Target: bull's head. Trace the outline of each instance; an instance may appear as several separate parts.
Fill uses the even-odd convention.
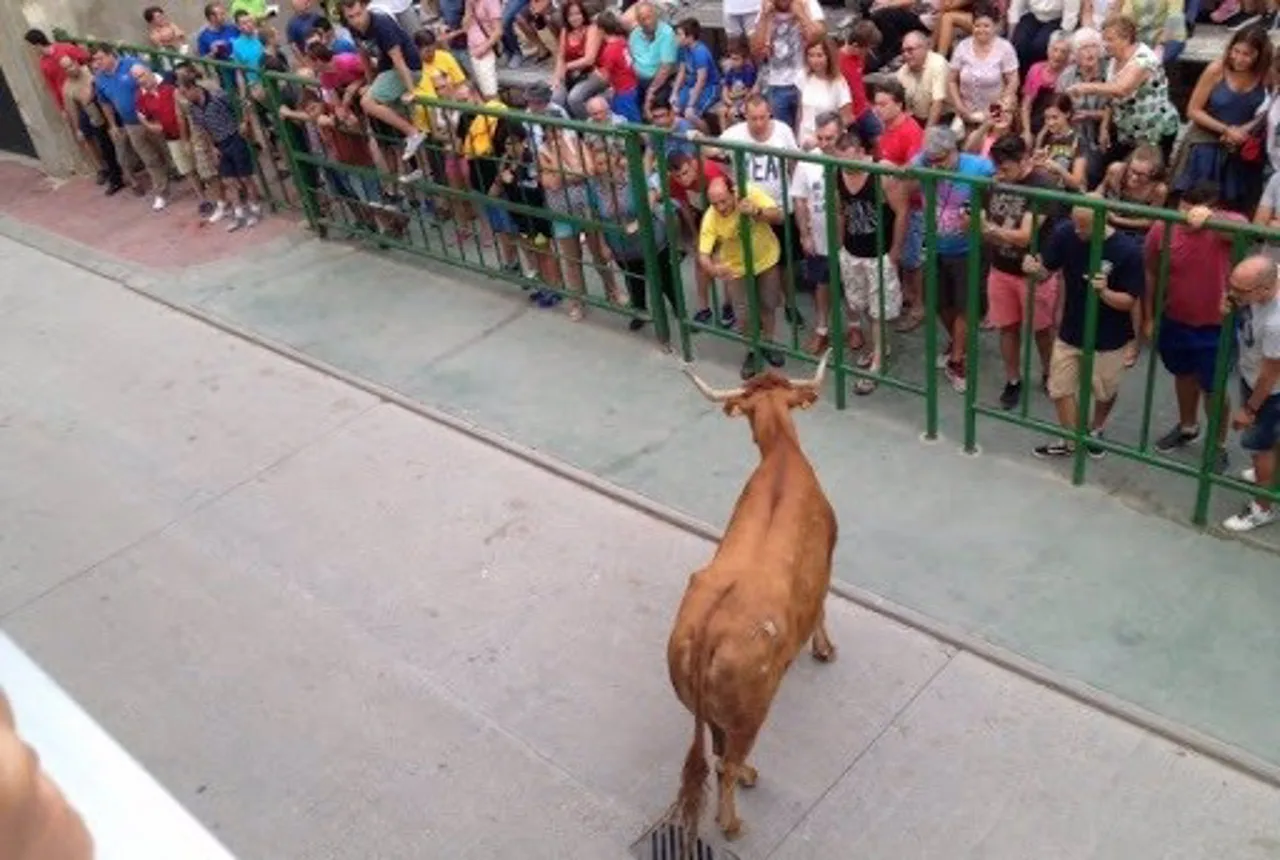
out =
[[[805,409],[811,406],[818,398],[830,353],[828,349],[823,355],[812,378],[804,380],[793,380],[772,372],[757,374],[741,387],[723,390],[713,389],[697,376],[689,365],[684,365],[683,369],[697,388],[710,401],[722,404],[726,414],[732,417],[745,414],[749,419],[766,403],[787,410],[798,408]]]

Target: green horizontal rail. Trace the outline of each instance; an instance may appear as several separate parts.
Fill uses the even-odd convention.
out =
[[[419,98],[415,103],[430,110],[453,111],[575,132],[579,144],[592,138],[610,139],[625,152],[627,184],[635,196],[630,202],[640,224],[649,314],[591,295],[533,281],[501,264],[496,245],[489,255],[499,262],[491,266],[477,240],[474,261],[460,242],[452,254],[441,224],[424,220],[418,202],[443,201],[569,224],[578,232],[618,237],[624,226],[593,211],[586,214],[540,208],[423,178],[406,184],[381,169],[344,164],[295,146],[279,111],[281,86],[315,87],[316,79],[303,75],[252,70],[237,63],[95,39],[69,38],[55,29],[55,38],[90,46],[103,44],[123,53],[225,73],[256,72],[262,80],[273,133],[291,167],[280,205],[293,205],[288,192],[295,193],[305,217],[321,233],[330,230],[527,288],[534,285],[585,304],[652,320],[658,340],[676,346],[691,359],[690,336],[704,336],[744,347],[758,357],[765,346],[792,360],[811,363],[817,359],[799,346],[799,324],[792,320],[790,336],[764,341],[751,235],[746,217],[740,218],[739,238],[747,271],[747,315],[738,331],[694,319],[680,263],[682,221],[667,188],[669,129],[637,124],[611,126],[483,105]],[[923,398],[925,436],[936,439],[940,424],[938,358],[937,192],[940,183],[967,185],[972,196],[999,189],[1012,190],[1032,202],[1034,234],[1028,253],[1037,253],[1041,220],[1045,207],[1080,207],[1175,225],[1187,219],[1178,211],[1055,190],[1002,184],[994,179],[959,175],[930,168],[848,161],[818,153],[774,149],[753,144],[703,138],[681,141],[701,159],[728,160],[739,186],[746,182],[744,154],[773,157],[788,165],[806,161],[823,167],[828,201],[841,171],[852,168],[872,176],[879,206],[886,178],[913,184],[923,197],[926,255],[922,280],[925,311],[923,376],[921,382],[890,374],[887,355],[876,373],[857,365],[845,345],[846,307],[839,280],[837,207],[828,205],[824,225],[829,255],[829,314],[837,408],[846,408],[846,380],[865,380]],[[1223,321],[1203,453],[1193,464],[1156,453],[1149,447],[1157,379],[1155,349],[1149,355],[1142,400],[1141,428],[1137,445],[1088,435],[1099,301],[1094,291],[1087,293],[1078,425],[1068,428],[1030,414],[1029,386],[1025,385],[1018,408],[1006,411],[980,400],[979,336],[982,281],[978,254],[969,253],[966,266],[967,384],[962,403],[964,450],[977,451],[980,418],[1073,442],[1072,481],[1085,481],[1088,445],[1149,467],[1194,480],[1196,491],[1191,520],[1204,525],[1213,488],[1280,500],[1280,489],[1265,490],[1214,470],[1216,442],[1232,382],[1229,358],[1234,337],[1234,313]],[[335,216],[334,209],[367,207],[326,188],[330,174],[376,181],[401,208],[385,204],[375,212],[404,218],[422,241],[409,240]],[[1233,238],[1236,260],[1255,242],[1280,244],[1280,230],[1236,221],[1210,220],[1204,227]],[[1159,334],[1169,277],[1170,228],[1161,244],[1154,304],[1153,339]],[[1024,381],[1030,374],[1032,360],[1031,297],[1029,289],[1019,361]],[[663,248],[670,254],[675,303],[669,309],[656,277]],[[1097,217],[1089,239],[1089,273],[1099,271],[1105,223]],[[789,274],[798,268],[790,242],[793,225],[784,217],[781,272]],[[650,202],[644,159],[646,143],[653,152],[659,199]],[[714,315],[726,298],[712,278],[709,299]],[[786,307],[795,307],[795,279],[785,276]],[[982,244],[976,217],[967,232],[970,247]],[[889,345],[881,288],[879,326],[884,345]],[[457,141],[435,141],[431,145],[457,153]],[[790,170],[781,170],[785,212]],[[882,257],[887,238],[877,228],[877,251]],[[303,173],[315,174],[318,189],[303,182]],[[395,146],[396,139],[379,138],[377,144]],[[586,251],[580,247],[577,262],[585,266]],[[658,225],[662,225],[666,245],[659,240]]]

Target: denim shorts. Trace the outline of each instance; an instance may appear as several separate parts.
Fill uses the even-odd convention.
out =
[[[1242,448],[1250,452],[1265,453],[1274,449],[1280,442],[1280,394],[1273,394],[1264,401],[1253,422],[1241,435],[1240,443]],[[1253,393],[1251,387],[1241,380],[1241,403],[1247,402]]]

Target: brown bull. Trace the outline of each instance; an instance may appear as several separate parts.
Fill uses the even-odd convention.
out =
[[[828,356],[824,355],[812,380],[791,381],[771,373],[750,379],[743,388],[716,392],[685,368],[692,381],[708,399],[722,404],[727,415],[746,415],[762,457],[736,504],[725,533],[709,566],[693,574],[678,612],[668,647],[669,673],[677,695],[694,716],[694,738],[684,764],[676,810],[683,825],[687,846],[695,841],[709,769],[704,748],[704,726],[709,727],[720,776],[717,822],[727,838],[736,837],[741,827],[734,798],[736,785],[754,786],[758,773],[747,761],[785,671],[811,636],[816,659],[832,661],[836,653],[825,628],[823,608],[838,530],[835,515],[801,446],[789,411],[794,408],[807,408],[817,400]]]

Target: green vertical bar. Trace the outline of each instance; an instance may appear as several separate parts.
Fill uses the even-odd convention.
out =
[[[937,241],[937,194],[936,179],[927,175],[922,180],[924,198],[925,292],[926,317],[925,324],[925,356],[926,438],[931,441],[937,439],[938,427],[938,391],[937,374],[938,338],[937,331],[938,293],[936,247]]]
[[[299,195],[307,221],[312,229],[318,231],[320,223],[319,207],[315,197],[315,189],[309,188],[304,180],[297,155],[291,142],[287,127],[290,120],[286,120],[279,114],[281,103],[275,73],[263,72],[264,87],[271,109],[270,113],[277,130],[277,134],[283,146],[290,165],[290,178]],[[322,170],[314,167],[317,182],[323,181]]]
[[[689,320],[685,290],[683,285],[679,250],[681,230],[670,195],[669,168],[664,137],[655,142],[656,165],[668,241],[668,247],[672,249],[670,256],[670,276],[676,304],[677,323],[679,327],[681,354],[685,361],[692,360]],[[693,236],[695,265],[697,254],[697,230]]]
[[[1082,348],[1083,352],[1079,386],[1077,426],[1074,430],[1075,447],[1072,480],[1075,485],[1083,484],[1085,476],[1087,456],[1086,443],[1092,405],[1092,378],[1095,361],[1096,333],[1099,311],[1099,297],[1091,282],[1087,283],[1085,316]],[[1099,272],[1102,259],[1102,246],[1105,239],[1105,209],[1094,203],[1088,272],[1091,276]]]
[[[1035,327],[1036,291],[1042,286],[1036,277],[1028,275],[1023,277],[1026,285],[1026,297],[1023,310],[1023,318],[1020,326],[1021,336],[1020,341],[1019,372],[1022,383],[1020,395],[1019,414],[1024,418],[1028,416],[1030,400],[1030,375],[1032,356],[1037,332]],[[1032,215],[1032,229],[1028,250],[1029,254],[1038,258],[1039,252],[1039,231],[1044,219],[1040,211],[1041,202],[1037,199],[1031,201]],[[998,332],[998,337],[1003,339],[1003,332]]]
[[[628,128],[624,135],[631,189],[644,249],[646,270],[656,274],[659,270],[657,246],[654,234],[654,224],[644,169],[643,148],[638,132]],[[666,299],[661,288],[659,277],[648,278],[647,290],[649,294],[650,312],[658,339],[665,344],[670,345],[670,331],[666,308]]]
[[[966,383],[964,397],[964,451],[971,454],[977,450],[976,435],[976,403],[978,383],[980,314],[981,266],[982,251],[981,200],[977,189],[970,183],[969,192],[968,246],[966,273],[967,286],[966,307]]]
[[[1164,222],[1155,295],[1153,299],[1152,343],[1147,370],[1138,449],[1144,453],[1148,451],[1158,359],[1158,349],[1154,347],[1159,343],[1160,330],[1163,322],[1164,305],[1169,275],[1171,241],[1174,224],[1170,222]],[[1134,338],[1140,338],[1142,333],[1136,332]]]
[[[1234,337],[1236,312],[1233,308],[1223,320],[1219,334],[1214,374],[1214,389],[1209,400],[1209,413],[1197,478],[1197,491],[1192,521],[1198,526],[1206,525],[1212,489],[1212,476],[1219,449],[1218,439],[1223,418],[1224,406],[1227,401],[1227,380]],[[1244,257],[1249,242],[1242,234],[1233,235],[1233,262],[1237,262]]]
[[[877,173],[872,173],[869,178],[873,183],[875,214],[875,231],[876,269],[878,289],[877,302],[879,314],[870,321],[877,330],[873,335],[871,346],[873,361],[876,361],[875,335],[878,334],[881,346],[878,358],[878,376],[886,376],[888,349],[888,330],[886,322],[886,305],[884,264],[886,251],[883,219],[879,216],[885,211],[883,181],[883,176]]]
[[[738,214],[739,233],[743,248],[744,277],[748,310],[749,333],[747,335],[749,342],[749,349],[754,358],[756,369],[760,370],[761,327],[760,308],[758,298],[758,284],[754,264],[754,253],[751,236],[751,225],[746,216]],[[739,195],[745,195],[747,191],[747,176],[745,159],[739,152],[735,160],[735,186]]]
[[[847,407],[847,373],[844,357],[845,343],[844,300],[839,263],[839,256],[841,245],[837,221],[839,168],[829,162],[824,169],[825,228],[828,252],[828,289],[830,297],[830,318],[828,322],[834,356],[834,372],[836,387],[836,408],[842,410]]]

